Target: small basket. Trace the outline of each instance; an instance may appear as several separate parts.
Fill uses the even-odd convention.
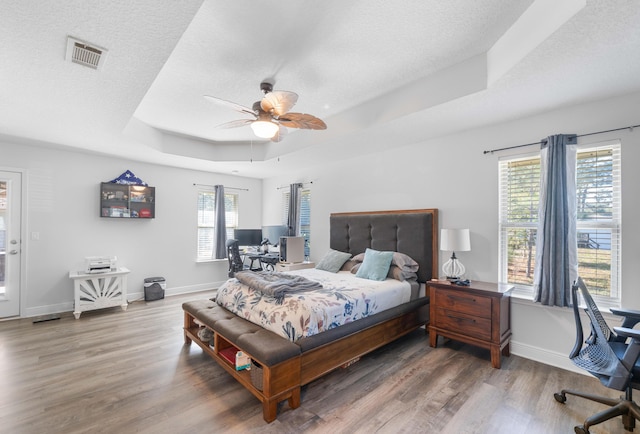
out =
[[[256,362],[252,360],[252,366],[250,371],[250,375],[251,381],[254,387],[260,391],[264,390],[263,389],[263,367]]]
[[[213,346],[213,332],[209,329],[205,327],[201,327],[198,331],[197,334],[199,339],[204,342],[211,346]]]

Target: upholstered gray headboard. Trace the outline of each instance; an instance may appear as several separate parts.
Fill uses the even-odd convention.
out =
[[[364,252],[368,248],[384,251],[397,251],[408,255],[419,263],[418,278],[419,282],[425,282],[438,275],[438,209],[421,209],[416,210],[340,213],[333,213],[330,217],[330,247],[335,250],[348,252],[354,255]]]

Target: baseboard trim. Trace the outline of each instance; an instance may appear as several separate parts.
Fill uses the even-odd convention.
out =
[[[61,313],[66,312],[72,312],[74,309],[74,301],[70,302],[60,303],[59,304],[34,307],[25,309],[25,315],[20,318],[28,318],[40,316],[45,315]]]
[[[225,282],[223,281],[206,284],[202,284],[180,287],[173,288],[169,288],[165,290],[165,296],[172,296],[191,293],[200,292],[209,290],[213,290],[218,288]],[[131,293],[133,292],[128,292],[127,298],[129,302],[144,300],[144,290]]]
[[[567,354],[555,352],[525,344],[519,343],[512,340],[510,344],[510,350],[511,354],[539,362],[545,364],[585,375],[589,375],[587,372],[576,367],[570,360]]]
[[[215,282],[204,284],[193,285],[187,286],[167,289],[164,294],[168,296],[202,291],[218,289],[226,280],[224,281]]]
[[[24,316],[18,318],[30,318],[44,315],[57,314],[67,312],[73,312],[74,308],[74,301],[63,303],[25,308]],[[209,290],[213,290],[219,288],[225,281],[218,282],[215,282],[193,285],[165,289],[165,296],[179,295],[182,294],[199,292]],[[128,302],[138,301],[144,299],[144,290],[134,292],[128,291],[127,294],[127,298]]]

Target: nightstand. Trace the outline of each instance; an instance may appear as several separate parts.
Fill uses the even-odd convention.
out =
[[[500,369],[501,364],[501,355],[509,356],[511,331],[510,326],[510,293],[514,286],[508,285],[476,281],[472,281],[470,286],[459,286],[446,281],[427,281],[430,298],[430,311],[429,338],[431,347],[436,347],[438,335],[484,348],[490,349],[492,367]]]
[[[276,264],[275,269],[276,272],[282,272],[291,271],[310,268],[315,268],[315,263],[313,262],[290,263],[285,263],[281,262]]]

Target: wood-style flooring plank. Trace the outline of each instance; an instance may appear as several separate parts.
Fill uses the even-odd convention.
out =
[[[595,378],[562,370],[515,356],[503,358],[501,370],[491,368],[489,351],[447,340],[434,349],[430,347],[424,330],[418,330],[364,357],[357,363],[345,369],[339,369],[303,387],[301,407],[292,411],[285,402],[280,405],[278,419],[269,425],[263,421],[261,404],[196,346],[183,345],[181,304],[185,301],[210,298],[213,291],[169,297],[153,302],[133,302],[125,312],[118,308],[86,312],[77,321],[70,312],[57,320],[35,323],[27,319],[0,322],[0,432],[24,434],[123,433],[202,433],[206,432],[313,433],[475,433],[535,434],[568,433],[586,417],[602,409],[602,405],[571,396],[563,406],[553,399],[553,393],[568,386],[614,397],[621,393],[605,389]],[[613,420],[592,429],[592,433],[624,433],[620,420]]]

